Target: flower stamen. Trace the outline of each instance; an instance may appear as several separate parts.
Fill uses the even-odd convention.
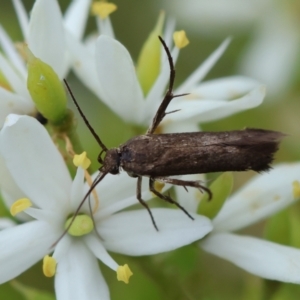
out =
[[[92,14],[98,16],[102,19],[103,19],[107,18],[110,14],[117,10],[117,6],[113,3],[103,2],[105,1],[101,1],[99,2],[94,2],[92,5],[91,10]]]
[[[22,212],[27,209],[27,208],[32,206],[32,202],[27,198],[21,198],[13,203],[10,209],[10,212],[12,216],[14,216],[21,212]]]
[[[129,283],[129,279],[133,274],[128,265],[128,264],[123,265],[125,266],[119,266],[116,272],[117,272],[117,279],[118,281],[122,281],[126,283],[127,284]]]
[[[52,257],[48,255],[46,255],[43,259],[43,272],[46,277],[53,277],[55,275],[56,271],[56,267],[57,263],[55,259]]]
[[[182,31],[177,31],[173,33],[173,39],[175,44],[177,48],[181,49],[185,47],[189,44],[189,41],[184,30],[180,30]]]
[[[87,157],[87,153],[85,151],[81,153],[83,154],[77,155],[76,153],[73,158],[73,163],[76,167],[80,167],[79,166],[85,170],[87,170],[91,163],[90,159]]]

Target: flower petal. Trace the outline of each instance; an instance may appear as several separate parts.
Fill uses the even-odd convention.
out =
[[[26,198],[26,195],[20,189],[13,179],[6,166],[3,158],[0,154],[0,188],[2,197],[5,204],[8,209],[10,208],[13,203],[17,200],[22,198]],[[32,219],[24,212],[17,214],[16,218],[23,221]]]
[[[7,57],[14,66],[16,68],[23,78],[26,78],[27,71],[24,62],[17,51],[13,42],[4,30],[0,24],[0,44],[2,49]]]
[[[101,222],[98,227],[98,231],[103,239],[103,243],[106,249],[116,252],[135,256],[144,255],[149,255],[176,249],[200,239],[213,229],[209,219],[200,215],[192,214],[194,221],[187,217],[182,211],[173,209],[151,209],[152,214],[160,231],[156,231],[146,210],[139,210],[119,213],[112,216]]]
[[[229,261],[251,273],[267,279],[300,284],[300,250],[298,249],[251,237],[243,236],[227,233],[211,234],[204,240],[200,242],[200,247],[206,251],[218,256]]]
[[[52,228],[47,223],[38,221],[32,221],[27,223],[2,230],[0,233],[0,262],[1,266],[0,279],[0,283],[3,283],[19,275],[38,261],[47,253],[51,252],[50,245],[59,237],[59,233],[54,232]]]
[[[193,89],[197,83],[198,83],[203,80],[203,79],[222,55],[228,46],[231,40],[232,39],[228,38],[205,60],[180,86],[176,89],[175,94],[179,94],[186,93]]]
[[[260,21],[256,23],[256,31],[253,36],[254,37],[250,45],[249,44],[242,58],[240,69],[242,73],[258,79],[266,84],[268,91],[268,95],[275,95],[287,89],[287,88],[293,81],[293,73],[295,69],[295,63],[298,53],[298,46],[300,41],[299,37],[298,26],[296,18],[291,18],[290,14],[283,12],[279,6],[276,8],[270,6],[268,11]],[[272,50],[276,48],[276,52]]]
[[[25,116],[9,115],[5,127],[1,130],[0,139],[0,150],[10,173],[17,184],[20,188],[38,207],[61,212],[66,209],[69,197],[71,184],[71,179],[63,159],[45,129],[38,121],[31,117]],[[14,123],[8,124],[13,118],[17,119]]]
[[[243,97],[230,101],[207,99],[203,100],[195,99],[187,100],[184,98],[177,98],[170,104],[168,109],[171,111],[180,109],[180,111],[167,115],[164,120],[165,123],[178,121],[179,120],[186,120],[197,122],[208,122],[227,117],[234,114],[242,111],[248,109],[255,107],[261,104],[265,95],[265,86],[259,86],[251,91]]]
[[[56,0],[37,0],[34,5],[31,14],[29,26],[28,42],[30,50],[32,51],[34,55],[50,65],[61,79],[63,77],[65,70],[65,49],[64,28],[60,9]]]
[[[23,114],[29,114],[33,112],[34,110],[34,105],[30,98],[26,98],[20,95],[11,92],[7,90],[0,87],[0,97],[1,101],[0,106],[0,128],[2,127],[5,121],[5,119],[10,113]]]
[[[18,16],[18,20],[23,34],[23,37],[26,39],[28,35],[28,31],[29,23],[28,16],[23,4],[20,0],[14,0],[12,1],[17,15]]]
[[[281,210],[296,201],[295,200],[293,194],[293,181],[300,181],[300,163],[295,163],[293,164],[283,164],[277,165],[268,173],[261,174],[256,176],[246,185],[234,194],[225,204],[220,212],[213,221],[214,226],[214,230],[221,231],[230,231],[237,230],[250,225],[271,215]]]
[[[84,33],[85,27],[89,13],[90,6],[91,0],[73,0],[70,4],[65,13],[64,18],[64,22],[65,28],[66,28],[72,33],[75,38],[80,39],[81,39]]]
[[[79,241],[74,242],[68,252],[60,261],[57,266],[57,272],[55,278],[55,284],[56,296],[58,300],[68,300],[97,299],[110,300],[109,291],[106,283],[99,269],[97,260],[87,247]]]
[[[99,82],[102,88],[104,95],[103,101],[115,112],[125,120],[131,122],[136,122],[138,115],[143,104],[143,94],[136,75],[135,68],[129,53],[123,45],[117,41],[107,36],[101,35],[96,42],[96,59]]]

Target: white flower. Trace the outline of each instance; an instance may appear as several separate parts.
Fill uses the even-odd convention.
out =
[[[281,245],[258,238],[232,233],[246,227],[266,218],[290,205],[300,198],[299,188],[300,176],[300,163],[293,164],[283,164],[275,166],[270,172],[258,175],[233,195],[227,200],[217,216],[212,220],[214,229],[204,240],[199,243],[200,247],[213,254],[230,261],[240,267],[251,273],[264,278],[286,282],[296,283],[300,283],[300,249]],[[183,206],[186,199],[194,196],[186,194],[185,199],[181,192],[180,202]],[[192,200],[188,201],[190,208]]]
[[[89,187],[84,182],[84,170],[79,167],[73,183],[62,157],[54,145],[46,130],[33,118],[26,116],[9,115],[0,135],[0,152],[2,156],[0,172],[0,185],[4,199],[9,207],[16,199],[26,197],[33,203],[33,207],[29,207],[20,214],[25,221],[25,216],[32,218],[28,222],[14,226],[5,225],[6,229],[0,230],[0,262],[1,266],[0,279],[1,284],[17,276],[53,250],[50,248],[63,232],[66,220],[76,209]],[[108,288],[98,268],[97,259],[99,259],[110,268],[117,271],[118,265],[107,252],[107,250],[135,256],[148,255],[171,250],[202,238],[213,228],[208,218],[194,214],[194,222],[186,217],[180,210],[166,209],[151,209],[160,231],[155,230],[146,209],[122,212],[118,211],[137,203],[135,192],[136,180],[129,177],[125,172],[118,176],[107,175],[103,181],[95,188],[100,199],[100,207],[94,215],[96,228],[102,239],[94,232],[78,237],[73,237],[67,233],[54,248],[53,258],[57,261],[57,270],[55,278],[55,286],[57,299],[109,299],[109,293]],[[152,197],[149,191],[143,191],[142,196],[146,201]],[[87,203],[80,212],[88,214],[89,210]]]
[[[37,0],[34,5],[29,18],[25,9],[20,0],[13,1],[23,34],[24,38],[32,52],[39,58],[51,66],[61,79],[66,75],[69,69],[69,61],[67,55],[66,48],[65,35],[71,34],[76,38],[81,38],[84,31],[90,0],[81,0],[73,1],[69,7],[63,20],[57,1],[55,0]],[[13,42],[2,27],[0,25],[0,47],[4,54],[0,54],[0,69],[8,83],[5,89],[0,82],[0,128],[4,122],[5,118],[9,113],[30,114],[34,114],[34,106],[26,86],[27,74],[26,64],[23,57],[17,50]]]
[[[249,44],[241,58],[239,72],[257,79],[266,84],[268,92],[275,96],[286,89],[290,83],[296,70],[295,65],[299,51],[299,45],[300,41],[299,32],[299,24],[298,15],[293,12],[299,10],[294,2],[278,2],[263,0],[247,0],[243,1],[235,0],[214,0],[210,1],[200,0],[191,0],[185,1],[175,0],[175,3],[166,1],[166,5],[173,13],[185,26],[199,35],[199,33],[210,37],[218,37],[230,34],[237,34],[252,31]]]
[[[144,96],[136,74],[135,66],[127,49],[120,43],[103,31],[97,40],[88,40],[84,45],[73,39],[68,39],[68,46],[73,56],[73,66],[76,74],[100,99],[125,121],[139,125],[148,126],[164,96],[166,87],[168,83],[170,70],[165,53],[162,49],[162,63],[160,73],[149,92]],[[175,113],[168,114],[163,121],[163,131],[174,131],[172,124],[176,124],[177,131],[183,131],[187,123],[197,130],[197,123],[213,121],[262,104],[266,89],[256,81],[242,76],[234,76],[200,83],[226,49],[230,39],[226,39],[219,48],[210,55],[178,88],[174,90],[174,94],[190,93],[186,96],[174,98],[168,107],[168,111],[181,110]],[[171,49],[171,38],[173,31],[171,26],[167,26],[164,37],[171,50],[174,63],[178,59],[179,49],[175,47]]]

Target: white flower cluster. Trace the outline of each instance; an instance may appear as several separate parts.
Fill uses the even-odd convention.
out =
[[[300,197],[297,185],[300,181],[300,163],[276,165],[269,173],[258,175],[243,188],[232,196],[213,220],[195,213],[195,197],[193,193],[188,194],[176,188],[180,204],[189,210],[194,218],[193,222],[178,210],[157,208],[151,209],[160,231],[155,230],[145,210],[121,211],[137,202],[135,192],[136,181],[123,173],[118,176],[109,175],[94,189],[100,198],[100,205],[93,217],[95,230],[78,238],[67,234],[58,241],[64,231],[67,218],[74,213],[89,188],[85,181],[85,171],[79,166],[73,182],[64,161],[45,128],[29,114],[34,114],[35,108],[26,86],[27,74],[25,62],[4,29],[0,27],[0,70],[8,84],[0,86],[0,184],[2,198],[8,208],[12,207],[21,213],[15,216],[18,224],[4,218],[0,219],[0,283],[11,280],[50,253],[57,264],[55,275],[56,299],[109,299],[109,289],[97,265],[97,258],[117,273],[120,267],[106,251],[111,251],[134,256],[149,255],[172,250],[204,238],[199,244],[203,249],[230,261],[249,272],[265,278],[300,284],[300,250],[256,238],[238,235],[232,232],[261,220],[288,206]],[[29,18],[20,0],[13,0],[25,40],[34,54],[52,67],[62,80],[71,68],[88,88],[96,94],[110,109],[127,122],[145,126],[149,124],[163,97],[169,78],[169,66],[164,52],[161,58],[161,70],[148,93],[144,95],[136,74],[135,66],[127,49],[115,39],[109,17],[103,18],[97,17],[99,35],[82,41],[90,4],[89,0],[73,0],[63,17],[56,0],[36,0]],[[162,123],[163,132],[198,131],[198,122],[207,122],[226,117],[261,104],[266,91],[261,84],[249,78],[236,76],[201,82],[225,50],[230,40],[225,40],[173,93],[178,94],[189,92],[187,96],[175,98],[169,106],[169,111],[180,110],[167,116]],[[172,24],[167,24],[164,37],[176,62],[180,50],[170,42],[173,31]],[[144,187],[141,194],[146,201],[153,197]],[[89,215],[89,205],[84,203],[81,213]],[[46,269],[54,264],[44,263]]]

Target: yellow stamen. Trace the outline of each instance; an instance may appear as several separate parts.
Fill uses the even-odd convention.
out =
[[[126,283],[127,284],[129,283],[129,279],[133,274],[130,269],[128,265],[126,264],[123,266],[119,266],[117,270],[117,279],[118,281],[122,281]]]
[[[154,186],[157,191],[161,192],[165,185],[163,182],[155,181]]]
[[[57,263],[55,259],[54,258],[49,256],[50,255],[46,255],[43,259],[43,272],[46,277],[53,277],[55,275],[56,271],[56,267]]]
[[[93,3],[91,8],[92,14],[98,16],[102,19],[104,19],[108,17],[109,15],[115,11],[116,11],[117,7],[114,3],[110,3],[101,1],[99,2],[95,2]]]
[[[300,197],[300,183],[299,181],[295,181],[292,183],[293,189],[293,195],[294,199],[299,199]]]
[[[85,170],[89,167],[91,163],[90,159],[88,159],[87,154],[84,150],[84,152],[82,154],[78,155],[75,154],[73,160],[74,165],[77,167],[81,167]]]
[[[180,49],[186,47],[189,43],[189,41],[184,30],[180,30],[182,31],[177,31],[173,33],[173,39],[176,46],[176,47]]]
[[[32,206],[32,202],[27,198],[22,198],[13,203],[10,209],[10,212],[12,216],[14,216]]]
[[[91,232],[94,228],[93,220],[92,220],[90,216],[86,215],[80,215],[76,216],[71,226],[68,231],[69,234],[73,236],[80,236],[85,235]],[[72,220],[73,218],[74,217],[70,217],[66,222],[65,224],[65,228],[67,228]]]

